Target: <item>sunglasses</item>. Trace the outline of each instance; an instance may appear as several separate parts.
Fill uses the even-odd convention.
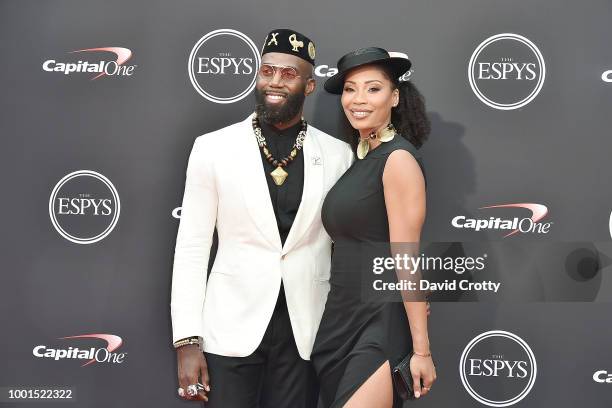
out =
[[[259,69],[258,74],[263,78],[270,80],[275,76],[277,69],[280,70],[282,80],[287,82],[291,82],[300,77],[296,68],[288,66],[269,64],[262,64]]]

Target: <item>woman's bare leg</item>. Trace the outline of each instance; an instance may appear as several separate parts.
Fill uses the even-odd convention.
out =
[[[344,406],[344,408],[392,408],[393,402],[393,388],[389,361],[387,360],[363,383],[351,397]]]

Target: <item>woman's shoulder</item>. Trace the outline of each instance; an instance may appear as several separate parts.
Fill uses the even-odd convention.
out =
[[[397,148],[409,151],[413,156],[420,158],[422,156],[421,155],[419,151],[409,140],[404,137],[397,135],[396,138],[398,139],[397,142]]]
[[[396,136],[391,142],[395,142],[387,149],[388,151],[385,157],[385,165],[382,167],[386,170],[388,167],[391,172],[397,171],[402,172],[411,168],[418,172],[419,168],[426,185],[427,184],[424,166],[420,152],[411,142],[403,137]]]
[[[400,135],[396,135],[392,140],[383,144],[380,149],[375,149],[373,153],[376,153],[372,156],[387,159],[390,154],[397,150],[404,150],[409,152],[413,157],[419,161],[421,160],[421,155],[417,148],[408,140]]]

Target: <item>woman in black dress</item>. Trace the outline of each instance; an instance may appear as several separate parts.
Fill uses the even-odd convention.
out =
[[[321,398],[326,408],[350,407],[385,408],[401,406],[401,401],[393,388],[392,368],[413,350],[410,366],[416,397],[426,395],[437,377],[430,351],[427,324],[427,307],[424,301],[376,302],[363,301],[361,272],[366,261],[362,255],[370,250],[377,251],[384,242],[390,249],[392,243],[418,243],[425,214],[425,182],[418,150],[430,131],[422,96],[410,82],[398,80],[410,67],[411,63],[404,54],[389,55],[384,49],[372,47],[355,51],[338,60],[338,73],[325,83],[325,90],[341,95],[342,107],[351,125],[359,133],[358,158],[328,193],[322,208],[323,224],[334,242],[329,294],[311,357],[321,383]]]

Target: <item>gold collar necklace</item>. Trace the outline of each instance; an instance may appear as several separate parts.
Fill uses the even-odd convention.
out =
[[[378,140],[384,143],[392,140],[395,136],[397,132],[391,122],[388,125],[377,132],[374,131],[370,133],[368,138],[360,139],[359,143],[357,147],[357,157],[360,159],[364,159],[369,152],[370,148],[369,140]]]

